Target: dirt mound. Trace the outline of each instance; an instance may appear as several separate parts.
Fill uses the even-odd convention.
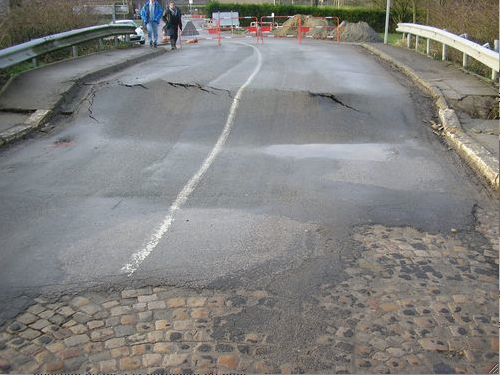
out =
[[[340,40],[347,42],[381,42],[382,40],[378,34],[365,22],[352,23],[344,21],[339,25],[340,33]],[[329,34],[333,36],[335,35],[335,29]]]
[[[314,39],[327,39],[329,32],[332,29],[328,27],[328,22],[326,19],[313,17],[308,16],[303,24],[304,27],[307,27],[311,29],[306,33],[306,37],[311,37]]]
[[[298,33],[298,23],[300,18],[303,25],[305,17],[302,15],[296,15],[294,16],[283,23],[282,27],[279,28],[273,31],[273,34],[278,37],[285,37],[290,36],[297,37]]]

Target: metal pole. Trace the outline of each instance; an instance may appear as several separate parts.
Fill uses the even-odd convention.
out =
[[[387,0],[386,11],[385,29],[384,36],[384,44],[386,44],[388,43],[388,39],[389,21],[390,10],[391,4],[391,0]]]

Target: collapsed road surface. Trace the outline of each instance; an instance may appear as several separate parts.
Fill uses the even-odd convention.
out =
[[[60,117],[41,133],[0,153],[0,234],[1,238],[0,301],[4,326],[0,338],[1,371],[124,371],[357,372],[478,372],[497,360],[492,353],[498,350],[497,263],[496,201],[425,123],[435,119],[431,99],[422,95],[412,84],[356,46],[310,41],[299,47],[290,40],[275,40],[259,46],[244,42],[227,42],[218,48],[202,42],[127,69],[98,82],[87,82],[88,94],[73,114]]]

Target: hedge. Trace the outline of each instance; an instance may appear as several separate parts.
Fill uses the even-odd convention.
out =
[[[221,3],[216,1],[207,3],[206,10],[207,16],[211,17],[212,13],[217,11],[226,12],[238,12],[240,17],[251,16],[255,16],[259,19],[263,16],[269,16],[272,12],[276,15],[292,15],[299,14],[316,16],[320,17],[331,16],[339,17],[340,21],[357,22],[363,21],[368,23],[376,32],[384,32],[385,20],[385,10],[366,8],[340,8],[324,6],[319,7],[313,6],[299,6],[289,5],[257,4]]]

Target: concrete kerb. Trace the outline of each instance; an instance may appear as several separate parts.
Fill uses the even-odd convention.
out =
[[[406,75],[431,95],[438,110],[438,114],[443,127],[443,135],[446,141],[473,170],[497,190],[499,189],[499,176],[498,161],[494,155],[464,132],[457,115],[453,109],[449,108],[445,98],[441,91],[430,83],[418,76],[414,70],[371,45],[363,43],[359,45],[361,46],[394,66]]]
[[[20,139],[39,128],[50,121],[54,115],[58,113],[63,104],[68,98],[76,94],[81,88],[85,81],[94,80],[98,79],[110,74],[126,68],[134,64],[157,57],[167,52],[167,49],[159,49],[154,52],[139,56],[108,67],[85,74],[75,79],[69,89],[65,92],[60,92],[60,98],[56,104],[50,109],[37,109],[25,120],[23,124],[16,125],[0,133],[0,147]],[[3,88],[2,93],[7,86],[11,83],[12,77]]]

